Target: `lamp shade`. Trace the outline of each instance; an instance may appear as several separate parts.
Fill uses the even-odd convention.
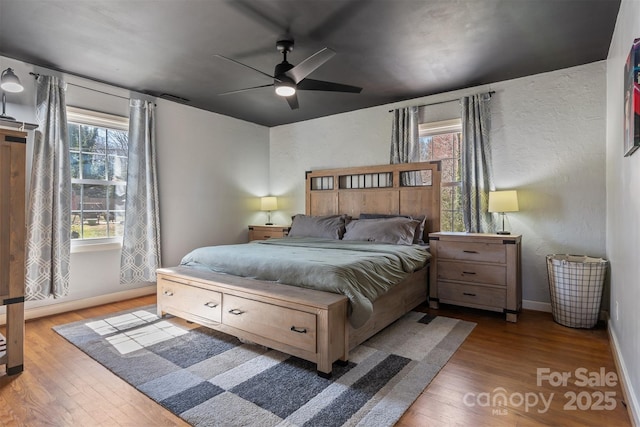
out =
[[[0,88],[8,92],[22,92],[24,89],[18,77],[16,76],[11,68],[8,68],[1,72],[0,79]]]
[[[262,197],[261,200],[261,210],[264,211],[270,211],[277,210],[277,198],[273,196],[268,196],[266,197]]]
[[[489,192],[488,212],[514,212],[519,211],[518,201],[517,196],[517,191],[513,190],[507,191],[495,191]]]

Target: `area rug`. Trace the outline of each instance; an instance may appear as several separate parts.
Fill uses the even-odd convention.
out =
[[[423,313],[411,312],[352,351],[347,366],[334,365],[332,379],[318,377],[314,364],[252,343],[242,342],[231,336],[176,318],[157,318],[154,305],[97,318],[54,327],[56,332],[144,394],[194,426],[392,426],[402,415],[450,358],[474,327],[474,323],[438,316],[432,317]]]

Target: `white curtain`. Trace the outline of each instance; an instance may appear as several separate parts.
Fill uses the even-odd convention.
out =
[[[463,212],[464,225],[467,232],[481,233],[495,231],[495,222],[493,216],[488,211],[488,194],[493,188],[491,161],[490,128],[490,93],[484,93],[461,98],[462,114],[462,182]]]
[[[121,261],[121,284],[134,284],[142,282],[154,282],[156,278],[156,269],[161,266],[159,206],[158,199],[156,160],[155,116],[155,106],[152,102],[135,99],[130,99],[129,143],[124,231]]]
[[[41,75],[37,77],[36,98],[36,118],[38,126],[35,134],[27,224],[26,259],[26,300],[44,299],[52,296],[56,298],[66,296],[69,290],[69,263],[70,257],[71,207],[70,203],[71,187],[68,132],[67,127],[65,96],[66,84],[56,77]]]

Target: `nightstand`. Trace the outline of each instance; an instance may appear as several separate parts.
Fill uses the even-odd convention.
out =
[[[445,303],[506,313],[506,321],[516,322],[522,305],[521,262],[521,235],[507,235],[467,233],[439,232],[429,234],[430,251],[432,258],[430,265],[429,306],[437,310],[439,303]]]
[[[271,238],[282,238],[287,236],[290,228],[289,226],[277,225],[249,225],[249,241],[258,240],[265,240]]]

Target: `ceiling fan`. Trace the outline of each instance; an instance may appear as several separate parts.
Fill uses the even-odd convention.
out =
[[[297,96],[297,91],[301,90],[314,91],[327,91],[353,93],[360,93],[362,88],[348,85],[305,78],[335,55],[335,51],[328,48],[322,49],[295,66],[287,62],[287,54],[293,50],[294,40],[290,37],[284,37],[276,42],[276,49],[283,54],[283,61],[276,65],[273,76],[250,66],[221,55],[214,55],[217,57],[252,70],[273,79],[273,83],[269,84],[225,92],[218,95],[226,95],[238,93],[260,88],[274,86],[276,94],[285,98],[291,109],[299,108]]]

